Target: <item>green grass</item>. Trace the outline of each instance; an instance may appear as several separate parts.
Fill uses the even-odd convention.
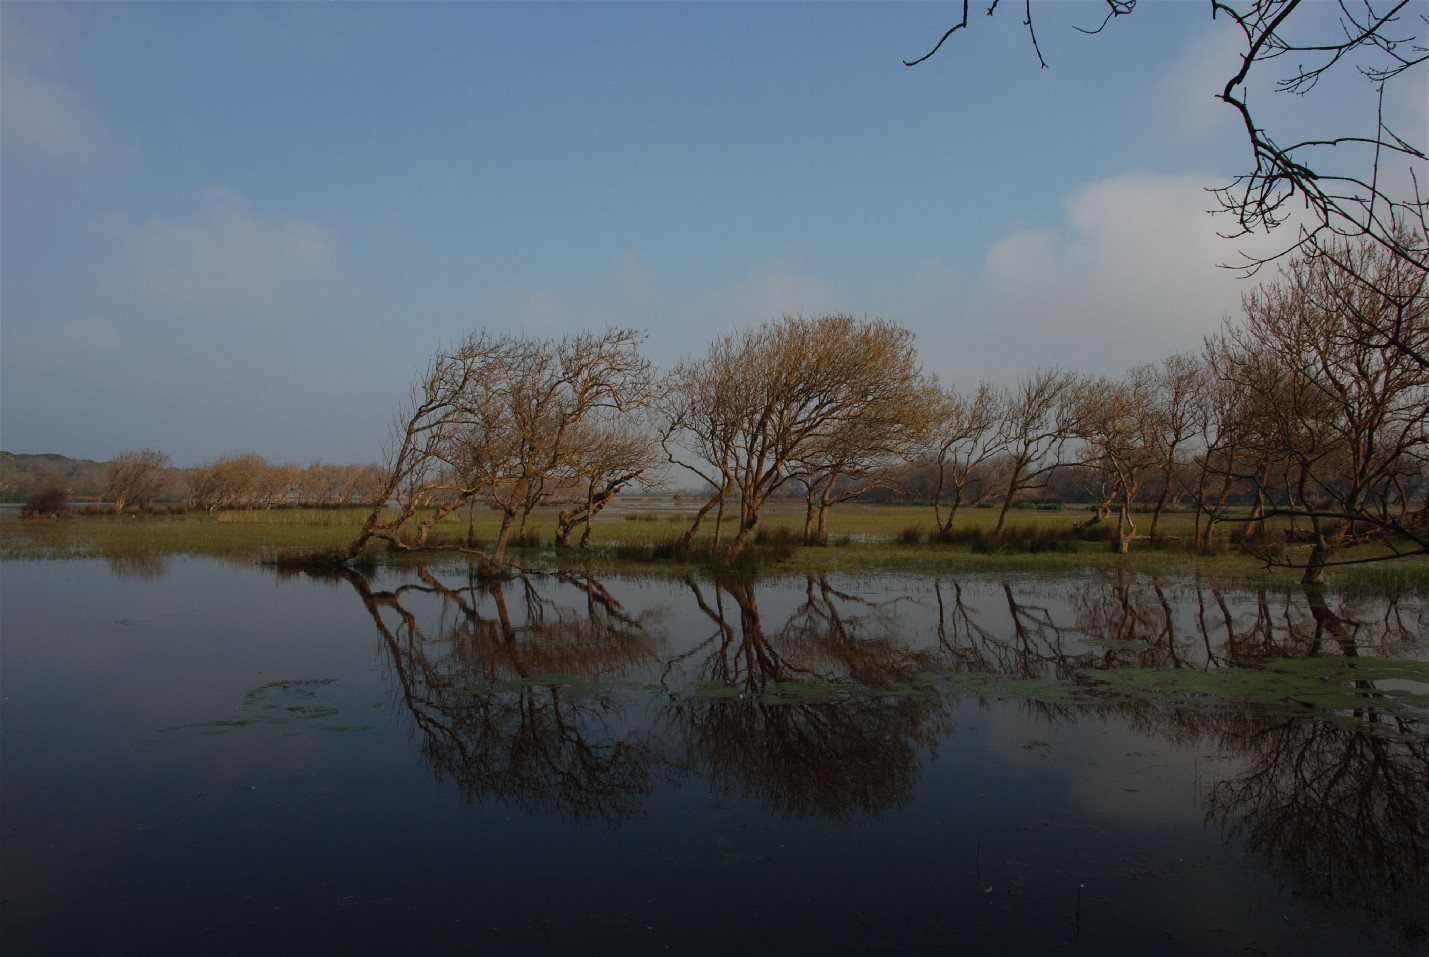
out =
[[[803,531],[803,507],[800,503],[776,502],[768,506],[760,524],[763,541],[741,565],[742,570],[941,573],[990,572],[1059,575],[1092,570],[1258,582],[1295,583],[1299,573],[1288,569],[1266,569],[1263,562],[1228,544],[1215,556],[1201,556],[1185,546],[1193,531],[1193,515],[1175,512],[1163,518],[1161,533],[1172,540],[1155,548],[1138,538],[1129,555],[1114,555],[1105,541],[1066,540],[1053,546],[1044,544],[1092,514],[1073,505],[1058,511],[1014,509],[1009,515],[1010,543],[988,545],[986,537],[996,523],[997,509],[960,509],[956,529],[968,532],[960,545],[928,542],[935,525],[931,508],[847,503],[831,511],[828,546],[806,548],[795,544]],[[82,515],[60,520],[22,519],[9,509],[0,514],[0,559],[49,559],[175,555],[211,555],[260,561],[284,552],[341,547],[354,537],[366,513],[361,509],[286,509],[164,515]],[[689,525],[692,509],[670,509],[668,501],[643,505],[637,500],[596,520],[591,549],[556,550],[551,544],[556,510],[538,509],[529,522],[539,544],[513,550],[508,557],[527,566],[577,568],[591,573],[685,571],[693,565],[654,557]],[[1429,595],[1429,562],[1421,558],[1330,570],[1332,587],[1381,593]],[[470,530],[479,546],[493,542],[498,529],[498,514],[481,509],[452,516],[433,532],[440,544],[464,545]],[[376,560],[393,564],[430,559],[430,553],[379,552]],[[708,523],[694,551],[709,542],[713,527]],[[1138,532],[1149,530],[1149,516],[1138,516]],[[727,522],[725,541],[734,533]]]

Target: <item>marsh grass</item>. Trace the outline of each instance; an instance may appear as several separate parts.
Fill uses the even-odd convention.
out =
[[[1073,524],[1091,519],[1091,511],[1070,505],[1057,510],[1012,510],[1003,536],[994,536],[996,509],[960,509],[952,536],[933,541],[931,508],[847,503],[831,511],[828,545],[802,545],[803,504],[779,501],[768,506],[755,542],[737,570],[803,571],[1010,572],[1056,575],[1098,570],[1256,582],[1295,583],[1298,573],[1282,568],[1268,569],[1264,553],[1252,553],[1228,542],[1235,525],[1221,526],[1220,554],[1201,554],[1193,547],[1194,519],[1188,512],[1163,515],[1157,546],[1139,536],[1128,555],[1114,555],[1098,526],[1073,533]],[[0,559],[112,558],[179,555],[210,555],[262,562],[284,551],[336,549],[352,540],[366,515],[363,509],[295,509],[117,516],[111,513],[62,519],[20,519],[17,508],[0,510]],[[591,548],[552,549],[556,509],[539,509],[531,516],[532,546],[518,551],[523,562],[602,573],[650,569],[655,564],[675,575],[708,564],[714,527],[708,522],[685,559],[675,559],[675,543],[692,515],[657,502],[644,514],[636,500],[627,514],[603,516],[594,523]],[[1418,559],[1331,569],[1331,586],[1397,594],[1429,594],[1429,561]],[[431,541],[446,548],[490,546],[498,532],[499,514],[483,509],[457,513],[434,529]],[[369,560],[389,565],[429,561],[432,553],[389,551],[369,548]],[[1286,541],[1280,557],[1295,559],[1302,546]],[[1149,531],[1149,516],[1136,516],[1139,534]],[[727,542],[735,530],[727,522],[721,536]]]

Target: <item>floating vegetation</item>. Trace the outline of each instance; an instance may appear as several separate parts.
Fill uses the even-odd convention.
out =
[[[1408,725],[1429,723],[1429,662],[1363,657],[1317,657],[1313,658],[1265,660],[1260,668],[1207,671],[1192,669],[1127,669],[1079,672],[1081,678],[1100,691],[1166,705],[1208,708],[1253,706],[1303,716],[1307,707],[1331,715],[1359,718],[1368,714],[1396,718]],[[1379,728],[1385,733],[1396,733],[1396,726],[1381,722]]]
[[[290,726],[302,721],[300,726],[340,732],[371,730],[372,724],[341,724],[330,721],[339,715],[339,708],[324,699],[325,688],[336,683],[336,678],[298,679],[269,682],[249,692],[240,707],[244,717],[186,724],[160,729],[164,732],[179,731],[194,731],[205,734],[221,734],[239,728],[257,726]]]

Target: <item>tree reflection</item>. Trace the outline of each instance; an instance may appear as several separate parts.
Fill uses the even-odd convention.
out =
[[[1344,675],[1342,685],[1353,689],[1361,706],[1292,719],[1263,719],[1221,735],[1222,749],[1250,760],[1246,771],[1234,779],[1218,783],[1207,801],[1207,816],[1231,834],[1244,836],[1248,850],[1273,860],[1297,888],[1320,899],[1396,920],[1408,941],[1429,940],[1429,903],[1421,894],[1429,882],[1429,743],[1421,728],[1401,714],[1379,708],[1375,680]],[[1323,584],[1309,584],[1303,589],[1313,624],[1305,646],[1307,656],[1359,658],[1362,648],[1410,636],[1402,613],[1387,613],[1378,621],[1358,620],[1331,608]]]
[[[418,568],[387,588],[353,571],[339,572],[363,601],[381,638],[393,684],[418,730],[424,755],[440,779],[453,781],[471,801],[499,800],[529,812],[616,822],[638,813],[657,781],[695,775],[721,795],[759,802],[781,817],[839,819],[882,813],[910,802],[924,756],[953,731],[953,696],[932,686],[932,676],[960,672],[1027,681],[1029,716],[1061,724],[1111,717],[1144,734],[1210,743],[1245,766],[1207,796],[1206,819],[1284,871],[1301,892],[1396,919],[1409,940],[1423,941],[1429,924],[1419,890],[1429,884],[1429,744],[1418,712],[1395,707],[1364,669],[1380,659],[1421,654],[1426,621],[1423,603],[1360,599],[1334,604],[1321,586],[1298,592],[1227,589],[1151,579],[1060,582],[921,580],[890,600],[873,600],[823,574],[776,581],[687,579],[665,584],[665,604],[637,613],[594,578],[573,576],[497,581]],[[1258,667],[1272,681],[1287,659],[1299,659],[1301,681],[1325,664],[1324,693],[1298,714],[1233,694],[1104,693],[1089,676],[1116,669],[1220,672]],[[683,604],[678,642],[662,625]],[[773,595],[781,612],[772,618],[760,606]]]
[[[389,652],[392,675],[422,737],[422,752],[439,777],[454,781],[471,801],[499,799],[531,812],[547,811],[578,819],[621,820],[637,812],[652,783],[652,769],[659,762],[647,730],[622,726],[620,705],[611,692],[590,683],[626,672],[633,664],[655,659],[658,645],[639,619],[627,614],[596,582],[567,579],[586,600],[579,609],[542,597],[531,580],[504,581],[472,578],[459,587],[445,584],[426,568],[419,568],[416,581],[380,592],[361,574],[348,570],[341,573],[363,600]],[[416,606],[436,604],[435,627],[422,624],[433,609]]]
[[[717,792],[754,798],[783,817],[843,819],[855,813],[876,814],[907,803],[920,768],[919,753],[953,730],[946,702],[940,695],[911,693],[905,686],[933,664],[932,654],[903,646],[890,620],[861,599],[833,588],[825,577],[806,581],[805,601],[777,634],[766,635],[752,580],[725,580],[707,589],[691,577],[685,583],[712,626],[711,634],[680,659],[696,679],[720,690],[716,694],[675,697],[667,710],[670,723],[684,742],[684,758]],[[849,615],[845,605],[860,606],[873,614]]]
[[[1244,729],[1228,730],[1220,739],[1224,750],[1250,759],[1246,772],[1217,784],[1207,800],[1207,816],[1232,836],[1244,837],[1248,851],[1269,858],[1297,890],[1317,899],[1396,920],[1406,938],[1420,943],[1429,938],[1429,907],[1421,893],[1429,884],[1429,814],[1424,803],[1429,792],[1429,741],[1420,733],[1384,733],[1367,714],[1354,721],[1331,718],[1269,720]]]

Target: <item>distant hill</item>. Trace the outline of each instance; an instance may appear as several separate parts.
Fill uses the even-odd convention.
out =
[[[0,501],[25,501],[32,492],[56,484],[66,486],[75,501],[96,501],[104,494],[107,484],[107,464],[85,459],[76,459],[54,453],[29,454],[0,451]]]

